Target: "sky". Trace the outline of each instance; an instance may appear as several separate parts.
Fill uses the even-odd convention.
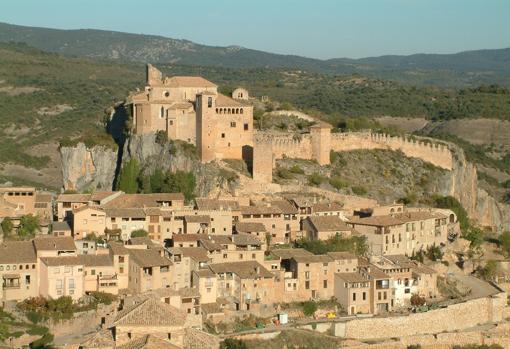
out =
[[[78,29],[89,28],[158,35],[179,39],[186,39],[202,44],[218,46],[236,45],[275,53],[292,54],[323,59],[343,57],[355,58],[393,54],[434,53],[451,53],[468,50],[510,47],[510,0],[251,0],[83,0],[3,0],[0,7],[0,22],[22,25],[66,29]]]

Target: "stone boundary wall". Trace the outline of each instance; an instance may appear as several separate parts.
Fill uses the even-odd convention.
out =
[[[393,137],[389,135],[369,132],[351,132],[347,133],[335,133],[331,134],[331,150],[336,151],[347,151],[359,149],[386,149],[396,151],[400,150],[407,156],[421,159],[434,165],[447,170],[453,170],[453,155],[446,145],[433,143],[425,140],[416,140],[404,137]]]
[[[462,330],[483,324],[501,321],[504,317],[507,303],[507,295],[505,291],[492,296],[471,300],[461,303],[451,305],[446,308],[439,309],[421,313],[412,314],[405,316],[392,316],[384,318],[377,317],[373,318],[357,319],[335,324],[335,335],[341,337],[359,340],[363,340],[387,338],[394,338],[398,333],[398,337],[406,337],[419,335],[438,334],[444,332],[450,332]]]
[[[280,159],[284,157],[311,160],[312,158],[312,149],[311,134],[304,134],[297,136],[290,133],[257,133],[255,137],[255,145],[265,144],[271,147],[273,159]],[[266,154],[268,157],[272,154]]]

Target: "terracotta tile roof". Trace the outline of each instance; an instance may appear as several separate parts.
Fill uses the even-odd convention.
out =
[[[214,303],[201,304],[202,313],[206,314],[219,314],[223,313],[223,311],[218,303],[214,302]]]
[[[193,272],[195,273],[200,277],[215,277],[215,273],[210,269],[209,268],[205,268]]]
[[[175,103],[170,106],[169,109],[173,110],[177,110],[193,108],[193,104],[186,102],[178,102],[180,103]]]
[[[256,261],[243,261],[241,262],[217,263],[209,265],[209,267],[215,274],[222,273],[233,273],[243,279],[266,278],[272,278],[274,275],[263,266]]]
[[[73,237],[61,237],[43,236],[40,237],[36,237],[33,241],[36,251],[40,250],[45,251],[51,250],[52,251],[64,250],[68,251],[72,250],[76,250],[76,246]]]
[[[237,100],[235,100],[229,97],[219,93],[218,94],[216,98],[216,107],[246,107],[247,105]]]
[[[172,235],[172,239],[174,242],[194,242],[207,237],[207,235],[203,234],[174,234]]]
[[[406,211],[408,212],[400,213],[395,215],[395,218],[399,219],[404,223],[422,220],[441,218],[447,218],[446,216],[438,212],[415,211],[414,211]]]
[[[182,193],[153,193],[149,194],[122,194],[102,206],[107,209],[118,208],[157,208],[161,206],[160,202],[167,201],[184,201],[184,197]]]
[[[240,208],[239,203],[234,200],[220,200],[204,198],[197,198],[195,201],[196,205],[199,210],[239,210]]]
[[[310,216],[306,218],[317,231],[351,231],[352,229],[343,221],[337,216]]]
[[[145,218],[146,216],[144,209],[140,208],[107,208],[103,211],[105,211],[108,217],[117,217],[136,218]]]
[[[186,215],[185,217],[184,215],[184,220],[188,223],[203,223],[210,224],[211,220],[210,216],[208,215]]]
[[[129,245],[139,245],[154,246],[154,242],[148,237],[147,236],[145,237],[131,237],[128,242]]]
[[[116,349],[182,349],[182,347],[173,344],[166,340],[164,340],[149,334],[132,340],[123,344],[119,346],[115,346]]]
[[[263,223],[255,222],[236,222],[235,226],[235,230],[239,233],[244,233],[261,232],[265,232],[267,231]]]
[[[422,264],[420,264],[416,263],[416,265],[412,267],[412,272],[419,275],[420,274],[436,274],[437,272],[433,269]]]
[[[100,192],[96,192],[89,194],[60,194],[57,198],[57,202],[85,202],[83,203],[90,201],[101,201],[107,198],[112,195],[116,194],[119,192],[106,191],[102,191]]]
[[[370,270],[368,273],[369,276],[374,279],[388,279],[391,277],[385,273],[380,269],[372,265],[370,265]]]
[[[54,231],[71,231],[71,227],[69,226],[68,222],[64,221],[60,222],[59,221],[55,221],[51,223],[53,232]]]
[[[81,262],[84,266],[113,266],[113,261],[108,254],[101,254],[97,255],[79,255],[79,258]]]
[[[333,260],[330,256],[326,255],[313,255],[305,256],[307,255],[303,255],[301,256],[296,256],[292,257],[296,262],[301,263],[328,263],[333,261]]]
[[[354,254],[350,252],[329,252],[326,254],[332,258],[332,259],[337,260],[353,259],[357,259],[357,256]]]
[[[312,206],[313,213],[314,212],[324,212],[337,211],[341,211],[343,207],[341,204],[335,203],[330,203],[320,202],[322,203],[317,203]]]
[[[207,250],[202,247],[178,247],[173,249],[181,253],[184,257],[188,257],[198,262],[207,262],[210,260],[207,253]]]
[[[218,86],[202,77],[198,76],[174,76],[172,77],[168,77],[164,79],[164,86],[173,87],[187,87],[202,88],[200,87],[206,88],[210,87],[211,89]]]
[[[232,243],[233,243],[237,246],[243,246],[250,245],[259,246],[263,243],[258,238],[252,235],[243,233],[239,233],[231,236]]]
[[[52,194],[40,193],[36,193],[35,198],[35,202],[43,202],[47,203],[52,202],[53,197]]]
[[[177,291],[179,295],[183,298],[197,298],[201,296],[200,293],[199,289],[195,287],[184,287],[186,288],[182,288]]]
[[[0,244],[0,264],[21,263],[36,263],[37,261],[36,253],[33,245],[31,241],[5,241]]]
[[[102,212],[105,212],[105,210],[98,206],[83,205],[75,209],[73,209],[73,213],[75,214],[89,209]]]
[[[128,255],[129,253],[129,251],[122,243],[118,242],[112,242],[114,241],[108,243],[108,245],[113,255]]]
[[[353,217],[349,218],[349,222],[356,225],[379,226],[395,226],[400,225],[403,223],[400,219],[387,215],[389,216],[372,216],[363,218]]]
[[[314,254],[302,248],[291,248],[289,249],[273,249],[271,250],[271,254],[272,254],[279,258],[284,259],[288,259],[299,256],[311,256]]]
[[[186,314],[182,311],[168,304],[162,302],[153,298],[148,298],[142,302],[126,308],[119,312],[114,322],[116,326],[159,326],[182,327],[186,320]]]
[[[220,345],[220,339],[216,336],[194,328],[185,328],[184,345],[184,349],[195,349],[197,348],[218,349]]]
[[[273,200],[272,202],[271,200],[271,205],[275,206],[279,208],[280,208],[281,212],[285,214],[296,214],[298,213],[298,209],[292,204],[289,201],[285,200]]]
[[[354,272],[350,273],[335,273],[335,276],[340,278],[346,282],[352,283],[356,283],[367,282],[370,280],[360,273]]]
[[[80,344],[85,348],[115,348],[115,342],[111,330],[106,329],[95,333]]]
[[[40,258],[42,262],[48,266],[64,266],[79,265],[83,265],[83,263],[79,256],[65,256],[61,257],[44,257]]]
[[[245,214],[249,214],[253,215],[258,214],[258,215],[265,214],[283,214],[282,210],[278,206],[274,206],[269,203],[264,205],[259,205],[253,206],[255,205],[245,206],[240,206],[240,210],[243,215]]]
[[[151,249],[128,249],[130,257],[132,257],[137,264],[141,267],[148,267],[167,266],[172,265],[172,262],[167,258],[160,255],[159,251]]]

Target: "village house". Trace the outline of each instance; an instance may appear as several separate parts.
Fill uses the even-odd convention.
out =
[[[157,249],[140,249],[136,248],[132,249],[128,248],[130,259],[129,257],[128,288],[135,293],[139,293],[155,289],[168,287],[172,286],[171,273],[172,262],[164,256],[163,250]]]
[[[72,235],[72,229],[68,222],[64,221],[55,221],[51,223],[51,231],[53,236],[58,237],[64,237],[62,236],[71,237]]]
[[[102,254],[98,255],[80,255],[79,257],[84,269],[83,273],[84,279],[84,293],[95,292],[104,292],[112,294],[118,294],[119,289],[118,288],[117,276],[112,258],[107,254]]]
[[[0,187],[0,221],[4,218],[10,218],[16,228],[17,227],[22,216],[29,215],[38,216],[42,230],[46,231],[53,218],[52,195],[48,193],[38,191],[32,187]]]
[[[6,241],[0,244],[0,304],[9,301],[21,301],[31,297],[35,297],[39,294],[38,283],[38,262],[34,246],[32,241]]]
[[[311,240],[326,240],[332,237],[339,236],[337,237],[346,238],[350,237],[353,232],[353,228],[348,225],[343,221],[337,215],[310,216],[303,220],[302,223],[303,229],[306,233],[307,238]]]
[[[368,241],[369,247],[373,254],[377,255],[384,254],[403,254],[409,256],[417,252],[430,246],[445,244],[448,238],[448,217],[442,213],[434,212],[419,212],[408,211],[403,213],[390,215],[376,216],[371,216],[363,218],[354,217],[350,218],[348,224],[352,226],[356,231],[366,236]]]
[[[111,200],[112,200],[123,193],[119,191],[114,192],[108,191],[101,191],[88,194],[80,194],[68,193],[60,194],[57,198],[56,202],[57,212],[57,218],[59,222],[65,220],[72,223],[72,211],[86,205],[93,206],[102,206]]]

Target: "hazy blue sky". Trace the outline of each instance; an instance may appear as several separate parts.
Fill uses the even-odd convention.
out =
[[[0,21],[15,24],[70,29],[91,28],[160,35],[191,40],[200,43],[219,46],[234,45],[273,52],[295,54],[319,58],[376,56],[385,54],[438,53],[448,53],[481,48],[501,48],[510,46],[510,0],[274,0],[231,1],[227,0],[40,0],[5,0],[0,4]],[[144,10],[143,5],[152,6],[152,10]]]

